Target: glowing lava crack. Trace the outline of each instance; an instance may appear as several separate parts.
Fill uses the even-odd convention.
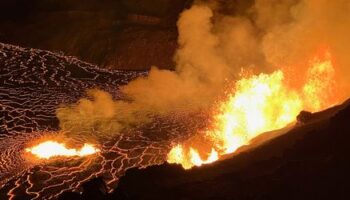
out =
[[[41,158],[48,159],[52,157],[63,156],[85,156],[89,155],[94,154],[100,151],[100,150],[94,147],[93,145],[89,144],[84,144],[84,146],[80,149],[79,150],[75,149],[70,149],[65,146],[65,144],[63,144],[53,141],[47,141],[40,144],[30,148],[26,148],[25,151],[34,154],[36,157]]]

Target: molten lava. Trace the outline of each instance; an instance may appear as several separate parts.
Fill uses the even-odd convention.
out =
[[[94,154],[100,151],[100,150],[94,147],[93,145],[89,144],[84,144],[84,146],[80,149],[79,150],[75,149],[70,149],[65,146],[65,144],[60,143],[53,141],[50,140],[39,144],[35,146],[30,148],[26,148],[25,151],[33,154],[37,157],[39,158],[48,159],[52,157],[63,156],[85,156],[89,155]]]
[[[282,128],[293,122],[301,110],[305,109],[311,111],[318,111],[332,105],[337,102],[336,98],[332,98],[335,84],[333,82],[335,73],[330,54],[327,52],[323,58],[317,57],[310,61],[310,66],[306,73],[306,78],[303,84],[297,88],[290,86],[290,83],[286,80],[284,72],[279,70],[269,74],[265,74],[255,75],[248,78],[244,78],[236,82],[232,90],[224,101],[217,106],[212,122],[211,126],[196,136],[195,142],[190,140],[172,148],[168,155],[167,161],[170,163],[176,163],[180,164],[186,169],[204,164],[211,163],[219,159],[220,156],[234,152],[240,147],[248,144],[255,137],[262,133]],[[202,145],[209,143],[209,148]]]

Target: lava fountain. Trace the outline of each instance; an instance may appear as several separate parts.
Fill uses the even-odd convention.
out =
[[[41,143],[35,146],[28,148],[25,149],[25,151],[31,153],[37,157],[37,158],[44,159],[48,159],[53,157],[64,156],[66,157],[77,156],[81,157],[89,155],[94,154],[100,151],[98,148],[94,147],[94,145],[85,143],[80,149],[69,148],[68,149],[64,143],[60,143],[55,141],[50,140]]]
[[[262,133],[282,128],[294,122],[298,114],[303,110],[308,110],[313,112],[321,110],[333,105],[339,101],[335,95],[335,85],[333,82],[335,74],[332,61],[331,55],[328,51],[310,60],[308,69],[306,72],[306,77],[302,84],[296,82],[294,87],[286,78],[286,74],[281,69],[270,74],[261,74],[243,78],[235,83],[224,100],[216,106],[210,127],[202,131],[192,138],[184,142],[173,147],[168,154],[167,159],[168,163],[177,163],[182,165],[186,169],[196,166],[211,163],[219,159],[223,155],[235,152],[240,147],[244,145],[248,145],[251,140]]]

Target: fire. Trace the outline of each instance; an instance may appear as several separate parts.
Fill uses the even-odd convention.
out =
[[[286,80],[284,72],[280,70],[274,72],[270,74],[265,74],[255,75],[248,78],[244,78],[236,82],[234,86],[234,92],[229,93],[228,98],[219,104],[214,115],[212,125],[198,136],[194,137],[201,138],[199,141],[180,144],[172,148],[168,154],[167,162],[181,164],[185,169],[210,163],[218,160],[220,156],[234,152],[240,147],[248,144],[255,137],[262,133],[282,128],[294,122],[297,115],[304,109],[312,111],[317,111],[335,103],[332,99],[334,87],[333,80],[335,71],[329,53],[327,53],[323,60],[317,57],[310,62],[310,67],[307,71],[306,80],[300,88],[292,88]],[[205,143],[210,143],[211,148],[202,148]]]
[[[30,148],[26,148],[25,151],[33,154],[37,157],[39,158],[48,159],[52,157],[63,156],[85,156],[89,155],[94,154],[100,151],[100,150],[94,147],[93,145],[89,144],[84,144],[82,148],[78,150],[76,149],[70,149],[65,146],[65,144],[54,141],[49,140],[49,141],[44,142]]]

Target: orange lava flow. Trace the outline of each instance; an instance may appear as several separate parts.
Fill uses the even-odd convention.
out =
[[[37,157],[43,159],[48,159],[52,157],[63,156],[67,156],[65,157],[72,156],[80,156],[80,157],[89,155],[94,154],[100,151],[100,150],[94,147],[93,145],[89,144],[84,144],[82,148],[78,150],[76,149],[70,149],[65,146],[65,144],[59,143],[58,142],[49,140],[39,144],[30,148],[26,148],[25,151],[31,153]]]
[[[322,58],[318,57],[310,61],[310,66],[307,70],[304,82],[296,88],[290,86],[288,81],[286,81],[284,72],[280,70],[274,72],[270,74],[261,74],[242,79],[236,82],[231,92],[223,102],[219,103],[214,114],[211,126],[202,132],[196,138],[174,146],[167,155],[167,162],[181,164],[185,169],[214,162],[220,158],[220,156],[234,152],[240,147],[248,144],[254,138],[262,133],[282,128],[294,122],[297,116],[302,110],[306,110],[314,112],[328,107],[337,103],[333,94],[335,85],[333,82],[335,74],[330,54],[328,53]]]

